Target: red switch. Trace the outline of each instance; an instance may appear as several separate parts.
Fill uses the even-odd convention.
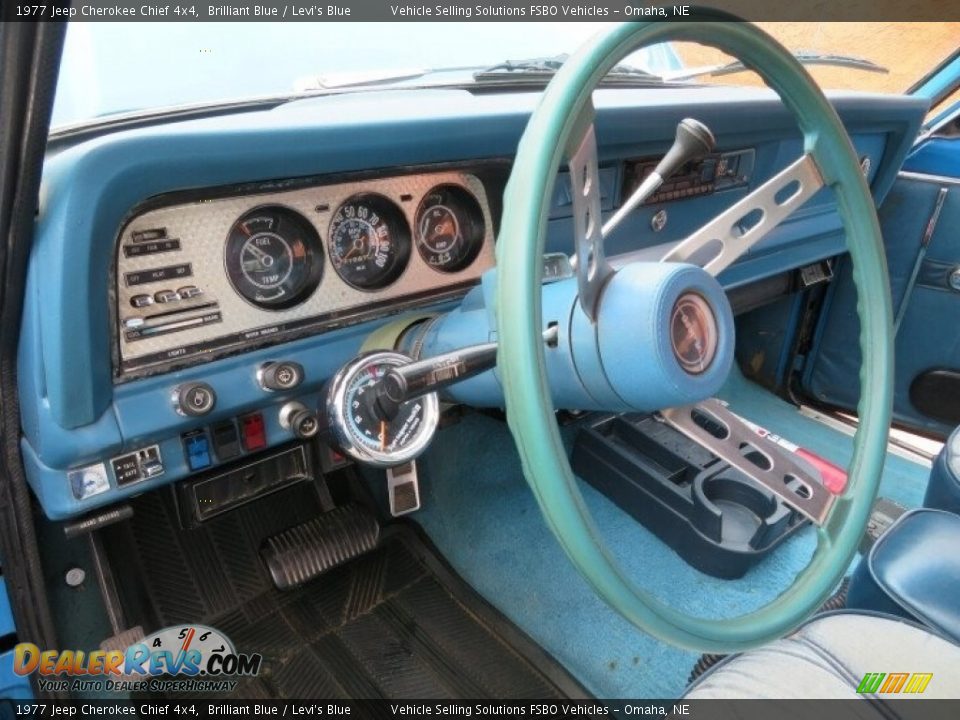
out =
[[[263,449],[267,447],[267,442],[264,422],[261,413],[254,413],[241,417],[240,419],[242,441],[244,448],[247,452],[251,452]]]

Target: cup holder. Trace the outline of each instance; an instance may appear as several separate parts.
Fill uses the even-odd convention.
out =
[[[596,415],[580,426],[571,461],[574,471],[660,538],[691,565],[708,574],[723,578],[740,578],[750,567],[772,551],[791,534],[807,523],[802,515],[780,500],[770,491],[677,431],[648,415]],[[751,446],[741,448],[748,458]],[[750,458],[759,464],[761,458]]]
[[[726,544],[743,545],[752,545],[758,533],[777,512],[780,505],[775,496],[744,478],[721,475],[704,479],[702,483],[702,493],[707,502],[715,507],[720,521],[720,541]]]

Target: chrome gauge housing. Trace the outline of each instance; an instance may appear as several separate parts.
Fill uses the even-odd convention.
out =
[[[326,412],[333,438],[342,451],[358,461],[378,467],[390,467],[400,465],[416,458],[427,448],[435,433],[439,419],[439,400],[435,392],[402,403],[396,415],[390,420],[384,420],[376,416],[374,409],[374,386],[390,369],[408,364],[412,360],[407,356],[393,351],[375,351],[361,355],[341,368],[330,381],[326,394]]]

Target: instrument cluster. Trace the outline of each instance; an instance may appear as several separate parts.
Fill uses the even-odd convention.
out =
[[[136,214],[121,231],[117,246],[115,297],[119,380],[155,372],[221,351],[278,340],[295,332],[330,329],[465,293],[494,262],[492,217],[484,183],[468,172],[433,172],[231,196],[163,199]]]

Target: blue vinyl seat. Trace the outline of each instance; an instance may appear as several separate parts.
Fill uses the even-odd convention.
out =
[[[960,698],[960,515],[941,510],[919,509],[904,514],[881,537],[861,561],[850,580],[846,610],[815,616],[792,634],[765,647],[725,658],[692,684],[684,696],[689,699],[804,698],[829,699],[891,697]],[[893,690],[867,678],[892,674],[896,681]],[[908,679],[922,674],[922,692]],[[887,692],[900,692],[898,682],[905,685],[903,696]]]
[[[922,508],[905,513],[880,538],[858,565],[851,578],[846,607],[887,613],[915,620],[960,642],[960,515],[940,510]]]

